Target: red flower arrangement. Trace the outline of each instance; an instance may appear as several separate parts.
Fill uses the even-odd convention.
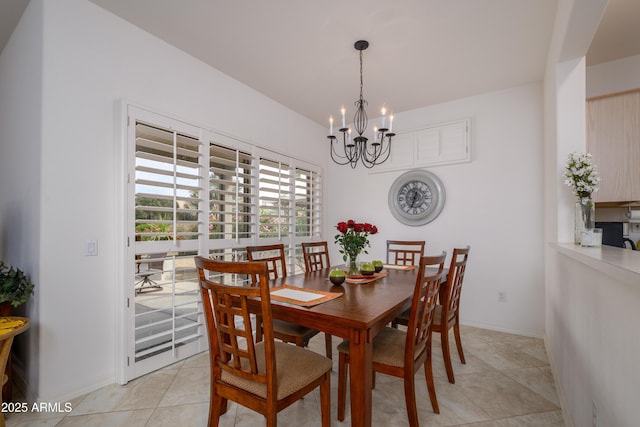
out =
[[[358,223],[353,220],[349,220],[346,222],[339,222],[336,227],[339,232],[340,233],[335,235],[335,243],[339,244],[340,248],[339,252],[343,255],[343,260],[346,261],[349,257],[351,261],[355,262],[357,255],[363,252],[368,253],[365,248],[370,247],[368,236],[378,233],[378,229],[376,226],[369,223]]]

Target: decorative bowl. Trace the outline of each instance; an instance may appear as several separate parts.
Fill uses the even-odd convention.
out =
[[[344,271],[340,269],[335,269],[330,272],[329,278],[331,282],[335,285],[339,285],[343,283],[346,279],[346,275]]]
[[[330,281],[335,285],[339,285],[341,284],[345,281],[346,277],[347,276],[330,276]]]
[[[360,273],[363,275],[368,276],[373,275],[376,271],[373,265],[374,264],[366,263],[364,264],[362,264],[360,268]]]

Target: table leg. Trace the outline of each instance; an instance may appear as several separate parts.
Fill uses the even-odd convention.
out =
[[[351,412],[351,425],[354,427],[370,427],[372,420],[372,341],[369,336],[368,331],[364,330],[353,331],[350,341],[350,390]]]

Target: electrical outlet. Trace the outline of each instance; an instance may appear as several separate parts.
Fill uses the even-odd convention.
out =
[[[85,244],[85,250],[84,252],[85,256],[97,256],[98,254],[98,241],[96,240],[87,240]]]
[[[499,291],[498,294],[498,301],[501,302],[506,302],[507,300],[507,292],[505,291]]]
[[[640,231],[640,223],[630,223],[631,227],[631,229],[630,231],[634,233],[639,233]]]
[[[598,427],[598,407],[594,399],[592,402],[592,426],[594,427]]]

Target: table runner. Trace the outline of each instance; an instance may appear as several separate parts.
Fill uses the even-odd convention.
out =
[[[386,269],[401,270],[412,270],[416,268],[418,266],[414,265],[403,265],[389,264],[385,264],[382,266]]]
[[[386,276],[388,274],[385,272],[381,272],[379,273],[375,273],[372,275],[367,276],[363,275],[359,275],[347,276],[346,281],[347,283],[356,284],[364,284],[372,282],[378,279]]]

